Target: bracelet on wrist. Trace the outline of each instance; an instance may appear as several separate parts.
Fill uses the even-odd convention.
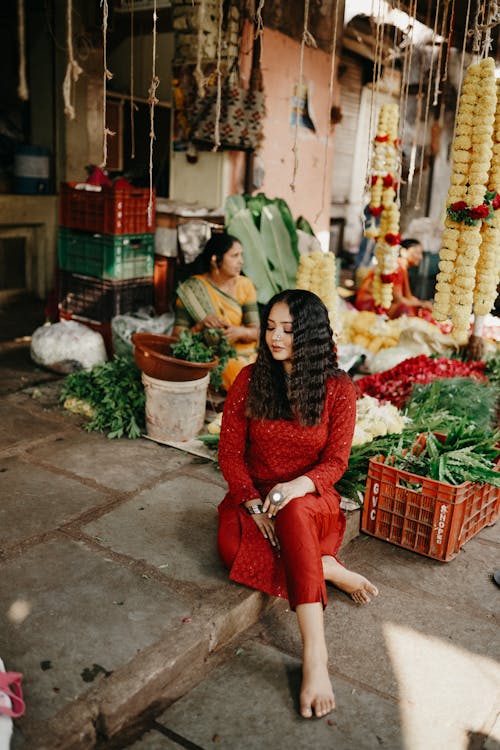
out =
[[[263,514],[263,504],[260,504],[256,503],[245,507],[246,510],[249,515],[258,515]]]

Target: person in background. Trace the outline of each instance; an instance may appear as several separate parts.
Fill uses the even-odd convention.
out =
[[[383,309],[379,311],[374,301],[372,288],[375,269],[373,268],[368,272],[356,294],[355,307],[359,310],[366,310],[384,313],[391,319],[397,318],[403,315],[424,317],[427,319],[431,319],[432,302],[421,300],[412,294],[407,269],[412,266],[416,267],[421,263],[423,256],[423,250],[419,241],[415,239],[406,239],[401,242],[401,249],[398,261],[398,267],[394,275],[393,286],[393,298],[392,303],[388,310]]]
[[[323,716],[335,708],[335,701],[328,671],[328,656],[324,629],[323,610],[327,603],[325,580],[348,593],[359,604],[367,603],[378,593],[377,588],[362,576],[345,568],[336,558],[345,531],[346,519],[340,508],[340,497],[334,487],[347,468],[356,417],[356,392],[350,377],[338,368],[327,308],[315,294],[299,289],[283,291],[273,297],[264,309],[257,362],[243,369],[227,395],[223,413],[218,459],[229,490],[219,507],[218,550],[232,580],[289,600],[290,608],[296,612],[303,645],[303,671],[299,710],[304,718]]]
[[[249,278],[241,275],[243,260],[242,246],[236,238],[228,234],[221,232],[212,235],[205,246],[200,257],[201,273],[194,275],[179,285],[177,289],[173,335],[178,336],[184,329],[194,333],[207,328],[221,328],[229,342],[236,349],[237,357],[229,360],[222,375],[223,387],[227,390],[240,370],[249,363],[255,361],[256,353],[256,345],[259,335],[259,317],[255,286]]]

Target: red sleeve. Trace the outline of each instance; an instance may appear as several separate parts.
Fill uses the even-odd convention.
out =
[[[218,462],[235,503],[239,504],[261,496],[254,486],[246,464],[246,448],[248,428],[248,419],[245,415],[248,387],[252,366],[247,366],[239,373],[227,395],[224,407],[218,451]]]
[[[332,489],[333,485],[341,478],[347,468],[353,436],[356,418],[356,391],[351,379],[347,374],[343,374],[338,378],[332,379],[329,384],[326,408],[329,427],[327,442],[315,467],[306,473],[314,483],[319,494]]]

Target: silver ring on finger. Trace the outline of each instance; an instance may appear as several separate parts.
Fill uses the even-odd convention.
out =
[[[279,491],[276,490],[271,493],[270,502],[276,507],[277,507],[282,504],[285,499],[285,497],[283,493]]]

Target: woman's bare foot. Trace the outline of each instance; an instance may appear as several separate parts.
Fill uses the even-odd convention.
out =
[[[363,604],[370,602],[371,598],[378,595],[378,589],[370,581],[360,574],[350,571],[344,567],[332,556],[323,556],[322,561],[325,580],[329,581],[342,590],[349,594],[356,603]]]
[[[315,657],[309,658],[304,657],[303,670],[303,676],[300,697],[300,712],[303,718],[310,718],[314,716],[318,718],[324,716],[334,710],[335,706],[335,699],[326,663],[323,659]]]

